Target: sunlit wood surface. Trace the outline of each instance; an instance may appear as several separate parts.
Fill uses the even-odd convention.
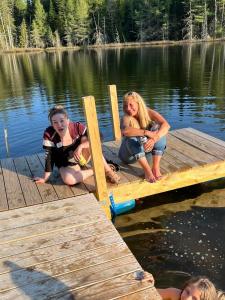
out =
[[[119,164],[121,168],[120,174],[121,180],[119,185],[107,183],[108,192],[113,192],[116,202],[120,202],[126,200],[134,198],[138,198],[203,182],[225,176],[225,142],[206,134],[191,128],[175,130],[170,132],[167,139],[167,148],[161,162],[161,168],[164,176],[162,180],[156,183],[152,184],[145,181],[143,171],[137,162],[131,165],[124,164],[118,159],[119,141],[107,142],[103,144],[103,154],[109,159]],[[70,187],[63,184],[57,170],[55,169],[49,182],[45,184],[37,184],[31,180],[33,176],[40,176],[43,174],[44,158],[44,153],[35,155],[16,158],[9,158],[0,160],[0,209],[1,211],[39,204],[43,203],[85,194],[95,191],[95,182],[93,176],[81,184]]]
[[[134,272],[142,269],[113,225],[107,218],[93,194],[87,194],[53,202],[2,212],[0,214],[0,299],[5,300],[18,299],[33,299],[37,300],[52,299],[74,299],[78,300],[107,299],[150,299],[154,300],[160,299],[154,287],[148,283],[142,283],[134,279]]]

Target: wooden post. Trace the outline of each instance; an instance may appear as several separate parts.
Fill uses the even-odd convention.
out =
[[[119,115],[118,102],[116,85],[108,85],[108,89],[110,98],[111,108],[113,122],[114,138],[116,140],[120,140],[121,138],[120,121]]]
[[[102,150],[98,123],[95,102],[95,100],[93,96],[82,97],[83,101],[86,119],[87,124],[90,147],[94,172],[95,181],[96,189],[96,196],[101,203],[101,205],[105,212],[108,218],[111,219],[110,206],[110,201],[108,195],[106,180],[105,172],[104,168]]]

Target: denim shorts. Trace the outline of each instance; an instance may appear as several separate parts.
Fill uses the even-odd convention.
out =
[[[155,155],[162,156],[165,150],[166,146],[166,136],[163,136],[155,143],[153,149],[149,152],[145,152],[144,149],[143,145],[140,140],[140,137],[124,137],[121,144],[119,151],[119,158],[124,162],[128,164],[136,161],[142,157],[146,157],[147,158],[152,155],[154,156]]]

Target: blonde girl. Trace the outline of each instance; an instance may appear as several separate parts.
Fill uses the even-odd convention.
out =
[[[225,300],[225,296],[223,291],[217,291],[214,284],[207,278],[203,276],[199,276],[190,279],[185,283],[183,289],[172,288],[158,289],[157,290],[163,300]],[[151,283],[152,284],[154,284],[154,280],[153,275],[147,272],[144,272],[144,277],[143,281],[147,281]]]
[[[122,119],[121,127],[123,138],[119,152],[119,156],[121,160],[128,164],[136,161],[140,164],[144,171],[145,179],[151,183],[161,179],[162,176],[160,170],[160,161],[166,147],[166,135],[170,127],[170,126],[163,116],[162,116],[157,112],[147,107],[142,97],[137,92],[129,92],[124,95],[123,102],[123,107],[124,115]],[[147,159],[150,153],[152,156],[152,169],[150,166]]]

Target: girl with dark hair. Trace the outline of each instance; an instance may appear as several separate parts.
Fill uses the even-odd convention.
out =
[[[67,113],[63,106],[56,106],[50,109],[48,116],[51,124],[44,132],[43,139],[43,147],[45,150],[45,171],[43,177],[37,177],[33,179],[38,183],[45,183],[50,177],[54,165],[59,168],[59,172],[64,183],[68,185],[73,185],[77,183],[82,182],[89,177],[93,175],[93,169],[82,169],[80,166],[90,159],[89,142],[87,136],[87,130],[86,126],[79,122],[71,122],[68,117]],[[103,157],[103,161],[106,175],[110,182],[115,183],[119,183],[120,177],[112,170]]]

